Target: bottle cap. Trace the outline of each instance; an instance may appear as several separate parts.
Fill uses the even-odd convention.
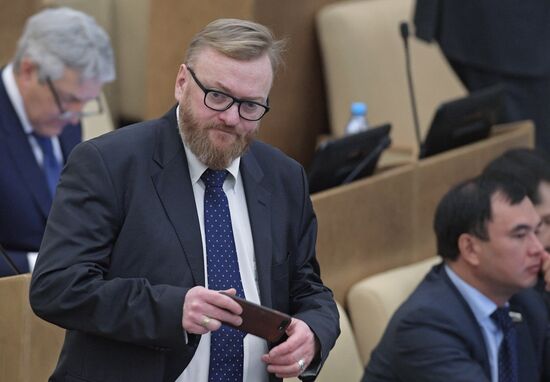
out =
[[[354,115],[365,115],[367,110],[367,107],[365,103],[361,102],[355,102],[351,104],[351,114]]]

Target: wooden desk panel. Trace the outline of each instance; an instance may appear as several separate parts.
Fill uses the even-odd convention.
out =
[[[414,214],[411,191],[411,186],[414,182],[414,165],[406,165],[342,187],[336,188],[314,195],[312,199],[318,219],[319,229],[317,245],[317,254],[321,267],[323,281],[332,288],[338,301],[345,302],[345,296],[349,287],[369,274],[375,273],[406,263],[410,255],[406,244],[414,241],[414,230],[411,224]]]
[[[60,352],[64,337],[65,330],[39,319],[32,311],[29,302],[30,273],[24,275],[0,278],[0,323],[0,381],[25,382],[46,381],[53,371]]]
[[[337,300],[344,302],[348,289],[356,282],[370,275],[436,255],[435,238],[432,227],[434,211],[441,197],[454,184],[478,174],[488,162],[509,148],[522,146],[533,147],[534,135],[531,121],[499,126],[489,139],[416,162],[379,173],[369,178],[313,195],[312,199],[319,223],[317,254],[324,282],[334,291]]]

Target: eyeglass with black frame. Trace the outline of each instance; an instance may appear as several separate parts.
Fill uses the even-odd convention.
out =
[[[255,101],[237,98],[222,91],[207,88],[199,81],[194,72],[189,66],[187,68],[195,82],[204,93],[203,103],[209,108],[215,111],[224,111],[229,109],[233,104],[238,103],[238,112],[240,117],[248,121],[259,121],[270,109],[269,105],[264,105]],[[269,103],[269,98],[266,102]]]
[[[99,97],[96,97],[88,102],[92,104],[93,110],[85,110],[78,112],[70,111],[65,109],[62,102],[60,97],[50,77],[47,75],[46,80],[47,85],[51,92],[54,98],[56,104],[60,112],[60,119],[70,119],[74,117],[80,119],[84,117],[93,116],[99,115],[103,113],[103,106],[101,101]],[[87,109],[91,106],[86,105]]]

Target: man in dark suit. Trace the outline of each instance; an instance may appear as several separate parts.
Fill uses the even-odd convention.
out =
[[[541,219],[541,224],[538,228],[537,233],[539,240],[544,247],[546,251],[550,253],[550,163],[547,156],[539,151],[527,148],[515,148],[507,151],[488,164],[484,171],[487,174],[495,174],[502,176],[512,177],[525,187],[528,196]],[[541,279],[537,285],[537,289],[542,293],[550,313],[550,293],[547,293],[546,283]],[[550,269],[547,269],[545,273],[548,277],[547,285],[550,285]],[[550,267],[550,263],[546,266]]]
[[[73,147],[81,141],[80,117],[84,104],[98,97],[103,83],[114,79],[113,55],[108,36],[89,16],[69,8],[47,9],[30,18],[19,41],[17,51],[11,63],[0,71],[0,201],[0,243],[21,273],[30,271],[39,248],[60,170]],[[4,258],[0,258],[0,276],[13,275],[14,271]]]
[[[512,0],[417,0],[414,19],[417,37],[428,42],[436,40],[453,68],[468,90],[473,91],[497,84],[504,84],[505,94],[502,122],[529,119],[534,121],[536,129],[536,146],[550,154],[550,109],[547,104],[550,97],[550,9],[550,2],[543,0],[520,1]]]
[[[40,317],[67,329],[66,339],[52,381],[75,379],[91,381],[175,381],[192,382],[221,381],[275,381],[299,375],[305,380],[314,379],[339,333],[337,310],[330,290],[322,284],[315,255],[316,223],[303,168],[278,150],[253,139],[261,119],[269,109],[268,96],[280,58],[281,45],[263,25],[242,20],[222,19],[212,22],[194,37],[176,78],[175,97],[179,103],[162,118],[128,127],[82,144],[73,150],[60,182],[32,280],[30,298],[33,309]],[[293,315],[281,344],[268,344],[264,339],[250,335],[238,338],[224,323],[241,325],[240,306],[220,290]],[[211,212],[216,203],[209,199],[211,177],[222,179],[216,192],[226,203],[227,213]],[[222,369],[237,376],[223,378],[216,374]],[[220,339],[230,345],[219,354]]]
[[[380,342],[373,352],[365,373],[363,382],[389,381],[426,382],[483,381],[550,381],[550,345],[549,318],[540,294],[532,288],[544,264],[549,264],[548,256],[536,235],[541,220],[522,186],[508,178],[492,175],[468,181],[457,186],[444,196],[437,208],[434,221],[438,251],[444,260],[442,264],[436,265],[392,317]]]

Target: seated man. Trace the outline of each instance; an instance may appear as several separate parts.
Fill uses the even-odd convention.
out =
[[[550,251],[550,162],[546,156],[540,151],[526,148],[518,148],[509,150],[494,160],[484,169],[484,173],[512,177],[524,186],[528,195],[541,219],[541,225],[538,230],[538,237],[547,252]],[[550,294],[545,291],[545,282],[541,279],[537,285],[537,289],[541,291],[546,302],[550,313]]]
[[[363,382],[390,381],[446,382],[463,381],[487,382],[512,381],[550,381],[550,348],[549,317],[540,295],[531,288],[536,282],[543,263],[548,261],[548,256],[536,235],[541,221],[523,187],[509,178],[493,175],[469,180],[455,187],[443,197],[437,208],[434,221],[438,252],[444,262],[435,266],[408,299],[393,316],[366,369]]]
[[[483,173],[495,173],[505,176],[513,177],[517,181],[526,189],[527,195],[534,205],[535,209],[539,214],[542,220],[542,224],[539,230],[538,236],[546,251],[550,251],[550,162],[546,156],[541,152],[536,150],[525,148],[518,148],[509,150],[488,164]]]
[[[45,9],[27,21],[12,62],[0,70],[0,243],[19,272],[31,272],[40,245],[61,169],[73,147],[82,140],[80,122],[84,105],[90,101],[95,103],[95,109],[88,112],[100,112],[99,96],[103,84],[115,78],[113,53],[108,35],[89,15],[67,8]],[[6,258],[0,257],[0,276],[13,275],[18,271],[10,268]]]

